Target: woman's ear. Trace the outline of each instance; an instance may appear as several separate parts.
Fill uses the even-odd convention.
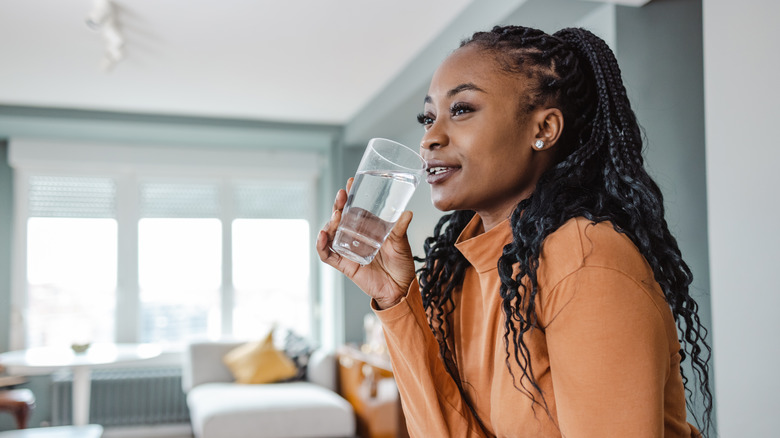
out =
[[[548,108],[543,110],[539,110],[535,113],[533,126],[535,130],[534,144],[533,145],[535,150],[546,150],[552,148],[559,139],[563,129],[564,121],[562,113],[558,108]]]

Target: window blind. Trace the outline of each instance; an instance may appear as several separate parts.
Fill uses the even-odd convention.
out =
[[[232,187],[235,216],[242,219],[257,218],[280,219],[294,219],[307,218],[310,210],[310,189],[306,182],[288,181],[246,181],[235,183]]]
[[[218,183],[182,183],[160,182],[142,182],[140,186],[140,216],[147,218],[218,218],[220,214],[220,188]]]
[[[82,218],[114,218],[116,214],[116,183],[112,178],[98,177],[39,176],[34,175],[29,178],[28,206],[30,217],[59,217]]]

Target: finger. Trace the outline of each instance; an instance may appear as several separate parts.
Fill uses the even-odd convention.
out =
[[[347,192],[343,189],[339,189],[334,200],[333,208],[333,212],[342,210],[347,200]]]
[[[331,218],[322,230],[318,233],[315,246],[318,254],[321,260],[335,267],[336,268],[342,257],[332,249],[333,241],[335,237],[340,219],[341,211],[335,211]]]
[[[344,207],[348,199],[348,193],[353,185],[354,178],[350,177],[347,181],[346,186],[346,190],[342,189],[338,191],[335,199],[334,204],[333,210],[343,210]]]
[[[333,255],[335,254],[330,248],[330,244],[331,240],[325,230],[321,230],[318,234],[315,247],[319,257],[322,261],[333,266],[339,261],[337,260],[333,260]]]
[[[414,214],[410,211],[404,211],[399,218],[399,219],[393,228],[390,235],[394,238],[400,238],[405,236],[408,228],[411,222]]]
[[[335,234],[341,219],[342,211],[339,209],[333,211],[332,216],[322,229],[327,235],[330,240],[334,239]]]
[[[331,249],[332,239],[328,235],[325,230],[321,230],[317,237],[316,245],[316,250],[321,261],[333,267],[344,274],[350,279],[354,277],[356,273],[360,268],[360,265],[345,258]]]
[[[327,259],[329,250],[328,247],[328,237],[325,230],[320,230],[317,235],[315,244],[315,248],[321,260],[324,261]]]

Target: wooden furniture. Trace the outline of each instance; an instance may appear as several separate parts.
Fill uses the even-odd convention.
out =
[[[379,355],[363,353],[357,346],[345,345],[338,350],[339,367],[339,393],[352,405],[356,415],[357,424],[357,433],[360,438],[405,438],[409,437],[389,359]]]
[[[0,411],[8,411],[13,415],[18,429],[26,429],[30,414],[34,408],[35,404],[35,398],[32,392],[28,389],[4,389],[0,391]]]

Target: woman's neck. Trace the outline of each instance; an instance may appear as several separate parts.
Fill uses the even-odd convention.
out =
[[[488,232],[496,226],[511,216],[516,206],[514,204],[511,208],[507,208],[496,211],[481,211],[477,210],[476,213],[480,216],[482,223],[483,228],[483,232]]]

